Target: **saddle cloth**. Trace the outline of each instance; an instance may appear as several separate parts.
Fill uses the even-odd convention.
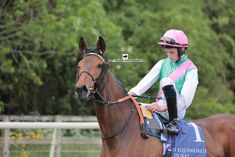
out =
[[[206,143],[204,137],[204,135],[202,129],[192,122],[184,120],[180,120],[179,119],[178,124],[180,131],[181,132],[177,135],[169,134],[165,131],[165,125],[162,118],[158,113],[154,112],[150,115],[144,108],[145,107],[141,107],[145,122],[145,128],[148,135],[153,136],[161,140],[163,144],[163,156],[166,157],[206,157]]]

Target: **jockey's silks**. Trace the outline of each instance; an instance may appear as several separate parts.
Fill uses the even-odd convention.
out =
[[[174,82],[176,90],[176,92],[180,95],[187,73],[193,69],[197,68],[196,67],[192,62],[190,59],[189,60],[186,54],[185,56],[181,57],[181,58],[177,63],[173,61],[169,58],[164,59],[162,65],[159,77],[160,82],[163,78],[168,77],[170,77],[173,82]]]
[[[184,54],[178,62],[176,63],[170,60],[169,58],[163,59],[157,62],[138,84],[129,91],[133,92],[137,95],[141,95],[146,92],[149,88],[151,88],[153,84],[159,81],[160,81],[160,89],[166,85],[168,85],[172,84],[174,87],[176,91],[177,95],[177,103],[178,119],[183,119],[186,113],[186,109],[191,105],[193,98],[195,94],[198,83],[198,70],[194,64],[188,58],[185,54]],[[158,105],[162,105],[166,104],[163,92],[161,89],[158,95],[159,99],[156,100]],[[168,113],[167,111],[165,112],[161,112],[162,116],[168,119]]]

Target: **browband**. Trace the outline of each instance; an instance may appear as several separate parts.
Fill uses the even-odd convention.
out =
[[[84,57],[92,55],[99,57],[103,62],[105,62],[104,58],[100,55],[96,53],[88,53],[84,55]]]

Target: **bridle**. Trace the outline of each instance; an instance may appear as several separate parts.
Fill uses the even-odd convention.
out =
[[[97,92],[97,88],[95,88],[95,83],[96,85],[97,80],[100,76],[99,75],[97,79],[94,79],[94,78],[90,72],[86,70],[83,70],[77,75],[76,80],[77,82],[79,78],[82,74],[86,74],[89,75],[92,80],[92,82],[88,89],[91,94],[92,92],[92,95],[96,93]],[[91,53],[93,52],[85,54],[83,58],[85,58],[87,56],[92,56],[90,55],[97,56],[103,63],[104,64],[105,64],[105,60],[102,58],[104,57],[102,57],[96,53]],[[76,91],[75,94],[77,94]]]
[[[109,101],[104,98],[101,94],[100,91],[104,88],[102,87],[99,89],[97,89],[95,85],[100,76],[102,72],[103,71],[101,71],[99,76],[95,79],[89,71],[83,70],[79,73],[79,77],[83,74],[87,74],[92,80],[92,82],[88,89],[91,94],[92,92],[91,98],[98,103],[105,105],[107,107],[114,104],[120,103],[126,100],[130,99],[130,97],[128,95],[115,101]],[[100,59],[102,60],[103,64],[107,64],[103,58],[103,57],[96,53],[88,53],[86,54],[85,54],[83,58],[85,58],[87,56],[92,56],[90,55],[96,56]],[[101,99],[98,99],[94,96],[96,95]],[[78,80],[78,79],[79,78],[75,79]]]

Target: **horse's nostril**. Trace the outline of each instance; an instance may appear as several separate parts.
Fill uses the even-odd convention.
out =
[[[85,85],[81,87],[76,87],[74,91],[76,95],[79,95],[83,98],[87,98],[89,95],[89,90],[88,89]]]
[[[88,88],[84,85],[82,88],[82,92],[85,93],[86,93],[88,92]]]

